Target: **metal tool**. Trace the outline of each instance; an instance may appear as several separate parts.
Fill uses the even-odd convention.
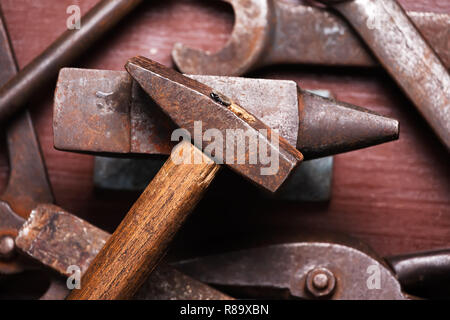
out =
[[[380,62],[415,105],[446,147],[450,151],[450,75],[438,56],[424,39],[396,0],[347,0],[343,1],[315,0],[329,5],[343,15],[355,29]],[[448,37],[444,40],[448,41]]]
[[[193,279],[205,281],[236,297],[247,298],[297,298],[358,299],[377,299],[410,298],[403,292],[424,298],[448,298],[450,294],[448,286],[450,271],[450,253],[449,249],[395,256],[382,259],[363,243],[346,236],[321,234],[317,233],[300,242],[271,245],[174,262],[170,264],[192,276],[192,278],[162,264],[155,270],[134,298],[141,299],[230,299],[230,297]],[[83,274],[103,244],[110,235],[101,230],[53,205],[40,205],[22,227],[16,240],[18,248],[31,257],[65,276],[72,275],[66,271],[72,265],[79,266]],[[69,291],[65,287],[54,294],[53,299],[63,299]],[[334,280],[334,289],[332,285],[333,281],[324,286],[323,275]],[[374,275],[380,276],[379,284]]]
[[[0,122],[2,122],[19,110],[30,98],[36,92],[38,92],[42,85],[53,79],[57,74],[60,68],[67,66],[90,46],[94,43],[107,31],[115,25],[125,16],[137,6],[143,0],[102,0],[87,13],[81,20],[81,28],[78,30],[67,30],[43,52],[9,81],[0,88]]]
[[[225,47],[214,53],[193,49],[179,43],[175,44],[172,54],[175,63],[183,73],[194,74],[227,75],[241,75],[256,68],[268,65],[284,63],[294,63],[328,65],[345,66],[374,66],[379,64],[359,37],[344,19],[327,10],[309,5],[303,5],[299,0],[224,0],[232,5],[235,13],[235,25],[232,33]],[[408,15],[416,25],[424,37],[442,59],[446,67],[450,68],[450,16],[446,14],[440,14],[424,12],[408,12]]]
[[[117,71],[90,70],[66,68],[61,70],[55,93],[54,116],[53,121],[55,149],[95,153],[115,153],[129,156],[135,154],[168,155],[175,142],[170,142],[171,132],[176,128],[160,111],[155,104],[126,73]],[[280,133],[284,138],[299,149],[307,160],[362,148],[397,139],[399,132],[399,126],[396,120],[381,116],[369,110],[315,95],[298,88],[295,82],[289,81],[208,76],[189,76],[225,94]]]
[[[94,260],[83,277],[81,290],[73,290],[67,299],[125,299],[133,296],[163,256],[174,235],[201,198],[219,170],[219,164],[224,164],[254,183],[271,192],[275,192],[303,159],[302,154],[255,116],[222,94],[208,86],[143,57],[134,57],[127,62],[126,69],[141,87],[176,124],[184,130],[183,134],[189,133],[190,137],[183,137],[183,141],[174,148],[169,159],[130,210],[122,222]],[[203,138],[190,138],[197,135],[197,121],[202,121],[200,131],[201,135],[210,129],[226,138],[228,129],[239,130],[246,136],[237,138],[244,142],[236,155],[234,143],[221,143],[212,150],[205,146],[206,154],[202,152]],[[261,159],[262,152],[276,159],[276,169]],[[256,161],[250,160],[256,155],[260,158]],[[245,143],[247,138],[254,143]],[[235,161],[242,156],[244,161]],[[258,149],[254,149],[256,141]]]
[[[82,275],[110,236],[108,233],[71,214],[56,206],[47,204],[41,205],[34,209],[29,219],[22,226],[16,239],[17,246],[23,253],[65,277],[72,276],[71,266],[77,267]],[[212,299],[216,300],[231,299],[230,297],[179,272],[166,264],[160,264],[144,284],[134,298],[145,300],[183,299],[194,300],[207,300]],[[70,291],[65,284],[55,289],[49,289],[43,298],[64,299]]]
[[[276,244],[185,260],[173,264],[176,268],[198,280],[207,283],[236,297],[247,298],[271,299],[275,298],[328,299],[338,300],[361,299],[374,300],[409,299],[418,293],[422,298],[449,297],[448,283],[450,267],[450,250],[411,254],[407,258],[400,256],[386,260],[380,257],[359,241],[334,236],[334,239],[310,239],[300,242]]]
[[[30,115],[27,110],[16,117],[7,128],[7,142],[9,153],[9,159],[10,173],[6,189],[0,196],[0,274],[13,274],[23,271],[25,267],[15,253],[15,245],[14,240],[18,229],[36,204],[42,202],[53,202],[53,197],[44,162],[39,146]],[[14,55],[1,14],[0,15],[0,81],[5,82],[17,73],[17,67],[15,62]]]
[[[156,174],[162,166],[165,160],[160,159],[127,159],[97,156],[94,163],[94,185],[98,188],[112,190],[143,191],[148,183]],[[329,200],[331,195],[331,186],[333,167],[333,156],[306,161],[293,172],[291,177],[281,191],[277,193],[275,197],[279,199],[291,201],[321,202]],[[219,189],[216,194],[219,197],[227,194],[226,189],[230,187],[230,183],[224,181],[219,184]],[[328,98],[332,98],[331,92],[324,90],[316,90],[309,92]],[[263,197],[267,195],[262,192],[257,195]],[[236,183],[232,181],[234,188],[236,188]]]

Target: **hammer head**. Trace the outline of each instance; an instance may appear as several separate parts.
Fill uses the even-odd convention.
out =
[[[225,96],[202,83],[198,82],[162,65],[143,57],[136,57],[129,60],[126,65],[126,69],[148,95],[157,103],[164,113],[168,115],[178,127],[185,129],[184,133],[180,131],[172,133],[172,139],[188,138],[200,149],[213,158],[220,164],[224,164],[253,182],[272,192],[278,189],[297,165],[302,161],[303,157],[301,153],[252,114]],[[204,141],[214,141],[204,146]]]

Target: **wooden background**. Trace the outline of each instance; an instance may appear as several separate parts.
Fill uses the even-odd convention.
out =
[[[365,241],[382,255],[387,255],[450,246],[450,175],[448,154],[418,113],[392,80],[381,70],[329,68],[297,65],[272,67],[257,71],[249,76],[295,80],[304,88],[331,90],[338,99],[366,107],[383,114],[401,120],[401,133],[399,141],[336,156],[334,170],[332,200],[326,204],[298,204],[262,201],[247,201],[244,196],[236,197],[231,189],[222,200],[204,201],[183,230],[175,246],[176,251],[200,251],[216,242],[226,243],[231,239],[238,241],[240,232],[251,238],[254,233],[264,230],[269,239],[275,230],[294,236],[306,229],[344,232]],[[92,48],[74,66],[92,68],[121,70],[127,58],[139,54],[172,66],[170,54],[173,44],[179,40],[191,46],[213,51],[219,49],[227,40],[233,26],[233,12],[230,6],[218,1],[167,0],[163,1],[148,1]],[[110,231],[116,226],[138,195],[134,194],[95,190],[92,183],[93,157],[57,151],[53,148],[52,127],[52,104],[53,85],[33,99],[30,104],[58,205]],[[23,67],[52,42],[66,27],[66,7],[77,3],[84,14],[98,0],[0,0],[19,65]],[[405,9],[450,13],[450,0],[399,0]],[[5,146],[2,141],[0,159],[0,192],[6,183],[8,170]]]

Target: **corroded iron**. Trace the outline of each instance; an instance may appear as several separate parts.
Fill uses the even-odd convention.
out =
[[[379,64],[358,36],[345,20],[329,11],[322,8],[300,4],[298,0],[224,0],[232,5],[235,13],[235,25],[232,33],[225,47],[214,53],[205,52],[187,47],[180,43],[175,44],[172,55],[176,64],[182,72],[192,74],[241,75],[258,67],[275,64],[286,63],[295,63],[344,66],[375,66]],[[450,15],[424,12],[408,12],[408,15],[416,25],[422,34],[442,59],[448,69],[450,65]]]
[[[171,133],[176,128],[137,84],[124,72],[65,68],[60,73],[55,94],[54,113],[54,143],[56,148],[61,150],[98,153],[168,155],[174,144],[170,140]],[[223,93],[261,119],[302,152],[306,160],[362,148],[397,139],[399,134],[399,125],[396,120],[379,115],[366,109],[312,94],[298,88],[295,82],[290,81],[211,76],[189,76]]]
[[[352,245],[323,241],[307,241],[301,242],[277,244],[185,260],[173,264],[176,268],[198,280],[222,288],[226,292],[235,292],[240,296],[249,298],[254,294],[261,299],[285,298],[306,299],[323,298],[337,300],[366,299],[370,300],[383,299],[403,299],[407,298],[402,291],[401,286],[392,270],[387,267],[381,258],[374,256],[372,252],[368,252]],[[316,275],[321,272],[330,278],[325,288],[319,289],[313,287],[312,276]],[[374,267],[379,273],[382,290],[371,290],[368,280]]]

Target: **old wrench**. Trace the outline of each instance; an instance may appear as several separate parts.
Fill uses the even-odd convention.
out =
[[[245,0],[224,0],[233,6],[235,14],[235,26],[228,42],[225,47],[215,53],[206,52],[190,48],[180,43],[175,44],[172,54],[174,61],[182,72],[190,74],[241,75],[258,67],[275,64],[286,63],[294,63],[328,65],[345,66],[374,66],[378,64],[359,37],[344,19],[324,9],[301,4],[299,0]],[[450,16],[446,14],[440,14],[421,12],[408,12],[408,16],[412,19],[425,38],[440,56],[448,69],[450,65]]]
[[[450,151],[450,76],[447,70],[439,58],[430,46],[423,38],[396,0],[318,0],[319,2],[330,5],[346,18],[364,40],[380,62],[415,105],[446,147]]]
[[[346,236],[338,235],[327,236],[318,234],[302,241],[258,246],[252,248],[190,259],[174,263],[176,268],[198,280],[212,285],[236,297],[246,298],[321,299],[345,300],[362,299],[372,300],[377,299],[389,300],[396,299],[409,299],[418,296],[422,298],[448,298],[450,292],[448,288],[450,265],[450,249],[410,254],[406,256],[399,256],[382,259],[366,245],[359,241]]]

